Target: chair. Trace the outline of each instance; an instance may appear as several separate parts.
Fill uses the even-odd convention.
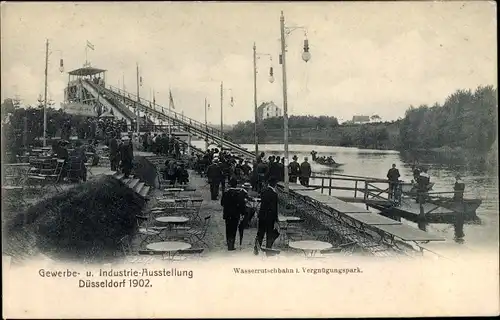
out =
[[[57,184],[59,183],[62,177],[62,173],[65,162],[65,159],[57,159],[55,168],[51,169],[40,169],[40,172],[47,172],[47,174],[43,173],[34,174],[30,172],[27,177],[29,182],[36,184],[39,183],[42,190],[43,189],[50,185],[54,187],[57,191],[61,191]]]
[[[185,209],[187,214],[191,215],[193,221],[202,221],[202,219],[200,215],[201,208],[203,201],[203,199],[201,198],[193,198],[195,199],[190,199],[191,205],[192,206],[187,206]]]
[[[141,248],[144,243],[148,243],[157,239],[163,240],[161,236],[161,232],[167,228],[165,227],[150,227],[151,221],[151,216],[145,216],[137,215],[136,218],[138,229],[138,236],[140,241],[139,246]]]
[[[204,223],[201,229],[198,229],[190,228],[186,230],[179,230],[183,232],[180,232],[172,236],[175,238],[180,238],[184,239],[188,241],[193,245],[201,244],[207,246],[208,248],[208,244],[203,240],[206,236],[210,223],[211,219],[211,215],[204,217]]]
[[[67,176],[70,180],[77,179],[79,183],[80,180],[85,180],[85,176],[86,172],[85,164],[82,159],[83,158],[77,157],[75,157],[71,156],[68,161],[67,164],[67,173],[66,171]]]
[[[160,252],[146,250],[142,250],[134,251],[133,249],[131,236],[127,235],[118,240],[123,254],[127,262],[136,263],[146,263],[151,262],[155,259],[151,257],[145,257],[141,259],[139,256],[143,255],[162,254],[164,253]]]

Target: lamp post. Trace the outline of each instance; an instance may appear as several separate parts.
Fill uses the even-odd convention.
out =
[[[47,106],[47,102],[48,80],[48,65],[50,52],[49,51],[49,41],[47,38],[46,43],[46,47],[45,66],[45,70],[44,77],[45,75],[44,95],[43,116],[43,146],[46,147],[47,139]],[[62,56],[62,51],[58,50],[54,50],[54,51],[58,51],[61,53],[60,66],[59,70],[61,73],[64,72],[64,68]]]
[[[254,114],[255,118],[254,123],[254,132],[255,152],[255,156],[257,161],[259,153],[258,150],[258,122],[257,89],[257,64],[256,60],[258,55],[265,55],[269,56],[272,62],[272,55],[265,53],[256,53],[256,45],[254,41],[253,49],[253,53],[254,85]],[[269,80],[270,83],[274,83],[273,68],[271,65],[270,67]]]
[[[220,89],[220,93],[221,111],[221,116],[220,135],[220,144],[221,150],[222,152],[224,136],[223,131],[223,116],[224,96],[224,88],[223,81],[221,81]],[[230,92],[231,90],[231,96],[230,101],[232,106],[234,99],[233,101],[232,89],[228,88],[227,88]]]
[[[297,29],[302,29],[307,30],[303,27],[285,27],[285,21],[283,11],[281,11],[280,23],[281,39],[281,58],[283,83],[283,107],[284,129],[284,145],[285,167],[284,176],[285,192],[288,193],[289,191],[289,174],[287,169],[289,160],[288,143],[288,119],[287,96],[286,66],[286,46],[285,31],[287,36],[293,31]],[[310,61],[311,55],[309,52],[309,46],[307,38],[304,41],[304,51],[302,55],[302,59],[306,62]]]

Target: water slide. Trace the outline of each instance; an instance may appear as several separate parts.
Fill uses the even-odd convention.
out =
[[[122,103],[118,101],[110,96],[103,96],[104,90],[102,90],[102,87],[87,80],[83,80],[82,85],[93,97],[98,98],[101,103],[108,109],[117,109],[121,114],[125,115],[127,119],[133,120],[136,118],[133,112],[127,107]]]
[[[232,152],[246,158],[254,158],[255,154],[235,143],[225,138],[221,139],[221,130],[207,126],[203,123],[185,116],[162,106],[155,104],[148,100],[141,98],[139,98],[141,107],[148,111],[148,113],[153,114],[164,121],[168,121],[174,125],[179,125],[184,127],[184,130],[203,139],[207,138],[213,142],[219,144],[222,142],[224,147],[230,148]],[[137,103],[137,96],[133,94],[112,86],[105,87],[100,85],[93,84],[93,86],[99,87],[99,91],[104,92],[109,97],[111,97],[118,101],[126,101],[125,105],[133,105]]]

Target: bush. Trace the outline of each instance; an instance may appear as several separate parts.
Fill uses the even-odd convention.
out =
[[[102,177],[102,178],[90,181],[50,198],[42,201],[26,211],[27,224],[23,225],[24,216],[20,214],[6,225],[7,239],[18,239],[13,243],[7,243],[3,251],[15,251],[16,244],[19,240],[19,234],[34,234],[36,239],[36,247],[40,252],[56,258],[74,259],[90,261],[113,256],[120,249],[119,240],[126,235],[133,235],[137,227],[135,215],[139,213],[145,204],[144,200],[122,182],[112,177]],[[21,250],[26,254],[26,250]]]

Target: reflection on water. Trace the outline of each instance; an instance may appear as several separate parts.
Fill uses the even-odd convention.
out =
[[[469,198],[479,198],[483,200],[482,204],[477,210],[477,215],[482,220],[481,224],[450,225],[442,224],[420,224],[421,229],[425,227],[427,231],[439,234],[451,240],[456,239],[460,241],[464,239],[469,247],[487,247],[498,248],[499,231],[498,204],[498,177],[496,172],[491,172],[477,166],[451,161],[447,164],[425,155],[419,158],[414,155],[410,157],[405,156],[396,151],[358,149],[354,148],[302,145],[289,145],[290,162],[293,155],[297,155],[301,163],[304,157],[308,157],[314,173],[318,175],[345,174],[385,179],[388,170],[392,164],[396,164],[404,181],[411,181],[413,175],[411,167],[415,159],[420,163],[428,165],[431,181],[435,183],[433,191],[443,192],[452,190],[456,174],[459,173],[466,185],[464,197]],[[319,156],[332,156],[336,162],[345,164],[339,170],[312,162],[310,152],[313,150],[317,151]],[[259,151],[263,151],[268,155],[283,155],[284,146],[279,144],[259,145]],[[353,191],[340,191],[334,190],[332,195],[353,197]],[[353,182],[335,180],[334,185],[353,187]],[[250,151],[254,150],[254,145],[242,145]],[[419,223],[414,223],[403,219],[405,223],[419,227]],[[311,179],[311,184],[321,184],[321,180]],[[200,147],[204,147],[204,141],[197,141]]]

